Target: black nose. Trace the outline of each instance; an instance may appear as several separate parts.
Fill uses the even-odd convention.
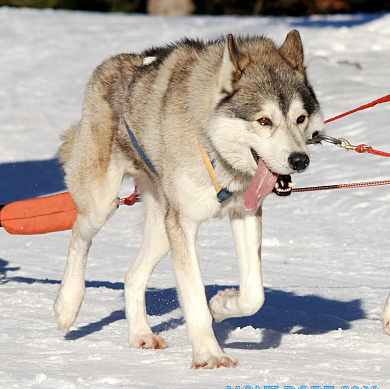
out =
[[[305,170],[309,164],[310,160],[308,156],[306,154],[298,153],[292,153],[288,159],[288,161],[290,165],[293,170],[299,172]]]

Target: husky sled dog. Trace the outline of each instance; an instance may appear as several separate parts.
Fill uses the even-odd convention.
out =
[[[252,315],[260,309],[264,300],[260,261],[262,201],[273,189],[279,194],[288,194],[291,189],[290,174],[304,171],[309,165],[308,139],[323,129],[323,120],[317,100],[306,76],[300,34],[295,30],[290,32],[280,47],[264,37],[233,38],[231,34],[225,39],[208,42],[185,40],[167,47],[150,49],[141,54],[121,54],[103,62],[94,72],[88,84],[80,122],[65,133],[59,155],[66,174],[66,183],[77,205],[77,219],[74,223],[65,272],[54,307],[59,328],[69,329],[77,317],[85,292],[84,271],[91,240],[117,208],[117,195],[124,176],[133,176],[145,208],[142,246],[125,278],[125,307],[129,328],[129,342],[132,347],[162,349],[168,346],[161,337],[153,333],[147,322],[145,306],[145,291],[152,272],[159,261],[171,250],[178,292],[193,350],[193,368],[232,367],[238,360],[225,354],[217,342],[212,329],[212,316],[217,322],[232,317]],[[240,290],[229,289],[214,296],[208,306],[198,264],[197,231],[199,224],[211,217],[221,217],[230,216],[240,273]]]

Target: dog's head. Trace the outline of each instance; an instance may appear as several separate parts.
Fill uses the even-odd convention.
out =
[[[219,75],[212,122],[211,141],[222,158],[235,169],[253,176],[259,175],[258,180],[265,180],[260,196],[266,195],[273,180],[286,181],[291,173],[304,171],[310,163],[309,153],[306,143],[314,133],[323,130],[323,120],[319,105],[313,90],[307,79],[304,65],[302,42],[298,31],[293,30],[287,36],[282,46],[278,48],[272,41],[264,38],[234,39],[230,34],[224,48]]]

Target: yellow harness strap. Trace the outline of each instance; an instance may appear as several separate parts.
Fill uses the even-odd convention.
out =
[[[198,140],[199,146],[203,160],[204,162],[217,194],[218,201],[221,203],[230,197],[233,193],[226,189],[221,187],[216,178],[213,166],[207,153],[203,147],[200,141],[201,140]]]

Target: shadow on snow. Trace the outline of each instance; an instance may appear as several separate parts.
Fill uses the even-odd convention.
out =
[[[0,164],[0,204],[4,205],[16,201],[34,198],[66,190],[63,180],[63,174],[57,159],[53,159],[37,161],[28,161]]]
[[[214,323],[214,331],[221,345],[228,348],[251,349],[265,349],[278,347],[281,343],[283,334],[294,333],[309,335],[326,333],[340,328],[344,330],[349,329],[352,322],[366,317],[359,300],[339,301],[313,295],[299,296],[292,292],[285,292],[281,290],[266,288],[265,293],[266,298],[264,306],[254,316],[228,319],[220,323]],[[146,292],[146,303],[148,315],[157,316],[168,314],[179,307],[176,288],[156,289],[148,288]],[[126,319],[124,310],[116,310],[109,315],[97,321],[73,330],[64,337],[68,340],[75,340],[100,331],[105,327],[117,321]],[[11,282],[26,284],[60,284],[60,280],[40,279],[21,277],[7,277],[8,272],[18,271],[20,267],[8,267],[8,262],[0,258],[0,285]],[[234,342],[228,341],[229,335],[235,328],[243,328],[248,326],[261,330],[262,337],[260,341],[246,342]],[[184,318],[171,318],[153,327],[153,332],[158,333],[174,329],[184,324]],[[114,290],[123,290],[124,286],[123,282],[95,281],[86,281],[86,288],[106,288]],[[225,290],[227,286],[209,285],[205,287],[208,300],[220,290]]]
[[[340,28],[345,27],[349,28],[366,24],[370,23],[378,19],[384,18],[387,14],[386,12],[382,12],[378,13],[359,13],[351,15],[350,14],[344,15],[339,15],[337,19],[334,15],[329,15],[329,17],[321,15],[322,16],[315,16],[301,17],[293,18],[290,25],[293,27],[298,28],[302,27],[309,28],[322,28],[327,27]]]

